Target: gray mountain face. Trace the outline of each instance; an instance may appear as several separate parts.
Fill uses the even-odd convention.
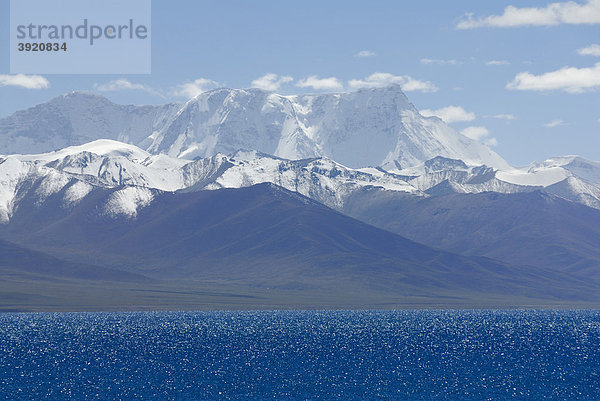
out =
[[[168,124],[170,117],[181,107],[176,104],[168,104],[161,106],[126,106],[114,104],[102,96],[81,92],[71,92],[29,109],[17,112],[0,120],[0,153],[8,154],[15,153],[26,154],[47,152],[73,145],[78,145],[102,138],[117,140],[128,143],[141,143],[153,132]]]
[[[253,150],[289,159],[327,157],[349,167],[385,166],[389,168],[404,168],[416,165],[437,155],[502,169],[509,168],[509,164],[486,146],[459,134],[436,117],[424,118],[409,101],[397,85],[385,88],[365,89],[350,93],[295,96],[283,96],[256,89],[218,89],[200,94],[183,105],[169,104],[162,106],[123,106],[117,105],[100,96],[82,93],[71,93],[0,120],[0,153],[41,153],[73,145],[79,145],[97,139],[113,139],[136,145],[154,154],[162,153],[175,157],[193,159],[213,156],[219,153],[230,154],[241,149]]]

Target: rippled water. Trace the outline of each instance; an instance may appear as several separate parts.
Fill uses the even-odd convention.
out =
[[[596,311],[478,311],[308,312],[233,312],[0,314],[0,399],[38,399],[292,400],[600,400],[600,312]]]

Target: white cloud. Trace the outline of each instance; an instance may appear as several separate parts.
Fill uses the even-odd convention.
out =
[[[142,84],[133,83],[126,79],[122,78],[121,79],[113,80],[107,83],[103,84],[99,84],[95,83],[93,86],[94,89],[100,91],[109,91],[132,90],[138,90],[147,92],[151,94],[159,96],[165,98],[162,94],[150,87]]]
[[[572,1],[551,3],[544,7],[539,7],[519,8],[511,5],[506,7],[502,15],[493,15],[485,17],[474,18],[472,14],[467,14],[465,18],[458,22],[456,29],[468,29],[484,27],[508,27],[531,26],[549,26],[561,24],[596,24],[600,23],[600,0],[588,0],[587,2],[579,3]]]
[[[371,57],[375,56],[377,54],[373,52],[368,50],[362,50],[355,54],[354,57],[362,58]]]
[[[555,119],[548,123],[544,124],[544,126],[549,128],[553,128],[557,126],[565,124],[564,123],[564,121],[560,119]]]
[[[193,81],[178,85],[172,92],[173,96],[188,98],[192,98],[206,91],[214,88],[220,85],[216,82],[208,79],[200,78]]]
[[[425,109],[420,111],[421,115],[428,117],[432,116],[436,116],[440,118],[447,123],[458,122],[471,121],[475,119],[475,113],[466,111],[465,109],[460,106],[448,106],[435,110]]]
[[[303,88],[309,87],[315,90],[339,90],[343,89],[343,85],[338,79],[334,77],[324,78],[319,78],[315,74],[304,79],[299,81],[295,86]]]
[[[578,54],[581,55],[599,56],[600,58],[600,45],[598,44],[593,44],[589,46],[584,48],[582,48],[577,50]]]
[[[402,86],[402,90],[407,91],[435,92],[439,89],[431,82],[429,81],[420,81],[407,76],[406,77],[406,82]]]
[[[142,84],[135,84],[126,79],[117,79],[104,84],[94,84],[94,89],[101,91],[108,91],[129,90],[145,90],[148,88]]]
[[[480,140],[484,138],[489,135],[489,132],[485,127],[481,126],[471,126],[466,128],[461,131],[461,134],[475,140]]]
[[[251,82],[251,87],[262,89],[268,91],[275,91],[279,89],[281,85],[293,81],[293,78],[289,76],[279,76],[273,73],[268,73],[263,76],[256,79]]]
[[[489,132],[486,127],[480,126],[470,126],[460,131],[461,134],[469,138],[485,144],[489,146],[496,146],[498,143],[497,139],[489,136]]]
[[[490,147],[494,147],[498,145],[498,140],[494,137],[489,137],[491,138],[487,138],[484,142],[486,145]]]
[[[513,81],[506,85],[506,89],[517,90],[531,90],[536,91],[563,90],[570,93],[581,93],[595,88],[600,86],[600,63],[596,63],[593,67],[585,68],[565,67],[561,69],[536,76],[528,72],[522,72],[517,74]]]
[[[516,118],[514,115],[510,114],[497,114],[492,116],[492,117],[498,119],[511,120],[515,120]]]
[[[42,76],[36,75],[26,75],[22,74],[10,75],[6,75],[0,74],[0,87],[5,86],[15,86],[24,88],[29,89],[45,89],[50,87],[49,81]]]
[[[430,64],[449,65],[454,65],[461,64],[456,60],[451,60],[435,59],[423,58],[419,61],[423,64]]]
[[[348,84],[352,88],[366,88],[383,87],[398,83],[404,91],[411,91],[434,92],[439,89],[431,82],[427,81],[420,81],[408,76],[398,76],[388,73],[375,73],[361,80],[356,79],[350,80]]]
[[[487,64],[485,65],[492,66],[504,65],[508,65],[511,63],[505,60],[491,60],[484,63]]]

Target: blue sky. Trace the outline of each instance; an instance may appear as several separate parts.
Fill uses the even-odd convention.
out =
[[[600,161],[600,0],[564,2],[534,1],[322,1],[176,1],[156,0],[152,1],[152,73],[148,75],[46,75],[17,77],[9,73],[9,0],[0,0],[1,29],[0,34],[0,116],[41,103],[70,90],[85,90],[97,92],[118,103],[151,104],[185,100],[200,91],[222,86],[237,88],[260,87],[284,94],[348,91],[360,87],[400,83],[415,106],[426,113],[440,115],[456,129],[489,144],[510,163],[521,165],[553,156],[573,154]]]

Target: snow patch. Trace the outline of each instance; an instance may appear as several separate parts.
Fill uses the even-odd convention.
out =
[[[68,206],[72,206],[77,204],[89,193],[93,190],[92,186],[82,181],[77,181],[67,189],[65,193],[64,201]]]
[[[41,204],[50,196],[61,191],[70,181],[71,179],[70,177],[55,170],[48,170],[43,177],[39,185],[35,190],[37,197],[36,203]]]
[[[139,210],[147,206],[152,202],[154,195],[150,189],[141,187],[126,187],[111,194],[104,208],[104,212],[109,216],[114,218],[116,217],[123,216],[133,218],[137,216]]]
[[[565,179],[572,175],[568,171],[561,167],[550,167],[541,169],[537,168],[536,169],[520,170],[499,171],[497,174],[497,178],[505,182],[519,185],[534,186],[540,186],[545,187],[552,185]]]

